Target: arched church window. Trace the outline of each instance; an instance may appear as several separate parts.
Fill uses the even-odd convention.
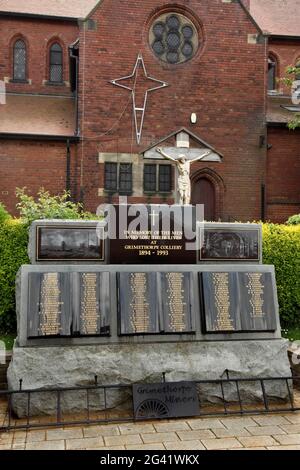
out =
[[[276,59],[274,56],[270,55],[268,58],[268,90],[271,91],[275,91],[277,88],[277,76],[278,64]]]
[[[27,55],[26,46],[25,42],[21,39],[19,39],[14,43],[13,52],[13,79],[17,81],[25,81],[26,79],[26,75]]]
[[[53,83],[62,83],[63,81],[63,53],[61,45],[57,43],[54,43],[50,48],[49,74],[49,81]]]
[[[157,18],[151,26],[149,36],[149,40],[151,48],[157,58],[170,64],[175,64],[182,63],[193,58],[199,48],[200,40],[198,30],[191,20],[182,14],[176,13],[165,13]]]

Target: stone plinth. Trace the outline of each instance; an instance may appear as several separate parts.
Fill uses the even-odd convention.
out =
[[[250,340],[248,341],[223,341],[182,343],[145,343],[84,346],[68,347],[64,346],[52,347],[40,347],[14,348],[13,358],[8,371],[8,382],[10,390],[19,390],[19,380],[23,378],[23,389],[35,389],[92,385],[96,374],[100,385],[146,383],[156,383],[161,381],[162,373],[166,373],[166,381],[190,381],[219,379],[227,368],[232,378],[286,377],[290,375],[290,368],[287,354],[288,342],[284,340]],[[33,394],[31,397],[32,415],[49,414],[56,413],[55,394],[47,396]],[[85,409],[86,392],[65,395],[62,401],[63,412],[78,412]],[[260,383],[245,382],[240,385],[242,399],[254,402],[262,398]],[[267,383],[266,390],[270,399],[287,399],[287,389],[285,383],[273,382]],[[113,408],[122,408],[130,406],[129,393],[116,391],[109,395],[108,405]],[[205,385],[201,391],[207,400],[213,402],[221,400],[221,391],[219,386]],[[14,410],[19,417],[26,415],[27,405],[26,395],[16,395],[13,401]],[[237,401],[236,386],[227,384],[225,391],[227,400]],[[91,401],[92,408],[100,410],[103,406],[103,396],[98,392]]]

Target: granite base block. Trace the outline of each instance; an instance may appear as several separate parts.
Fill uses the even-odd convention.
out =
[[[288,341],[282,340],[215,342],[176,343],[82,346],[71,347],[25,348],[15,347],[8,373],[9,390],[19,390],[19,380],[23,378],[23,390],[32,389],[37,390],[47,388],[82,386],[91,385],[96,374],[100,385],[147,383],[156,383],[162,381],[162,373],[166,372],[166,381],[183,381],[214,380],[220,378],[227,368],[232,378],[286,377],[290,375],[290,367],[287,354]],[[52,414],[56,411],[56,395],[52,392],[47,395],[34,393],[31,397],[31,415]],[[86,392],[76,392],[63,393],[62,398],[62,409],[64,413],[83,411],[86,406]],[[121,392],[116,390],[108,393],[108,407],[126,409],[130,404],[130,390]],[[260,384],[244,382],[241,386],[242,397],[249,401],[261,400],[262,396]],[[267,384],[267,392],[270,399],[287,399],[287,385],[274,381]],[[205,385],[200,388],[201,398],[214,403],[222,398],[220,386]],[[25,395],[14,395],[13,405],[14,410],[19,417],[25,416],[27,412],[27,399]],[[103,392],[98,391],[91,394],[90,401],[93,408],[100,411],[104,405]],[[226,399],[237,401],[236,387],[228,384],[226,390]]]

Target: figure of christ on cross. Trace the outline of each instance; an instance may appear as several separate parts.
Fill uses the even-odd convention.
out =
[[[179,205],[190,205],[191,201],[191,179],[190,181],[191,163],[202,160],[213,152],[210,150],[200,156],[190,160],[183,154],[179,155],[179,159],[176,159],[167,154],[160,148],[156,148],[156,151],[169,160],[175,162],[178,170],[178,178],[177,182],[179,197]]]

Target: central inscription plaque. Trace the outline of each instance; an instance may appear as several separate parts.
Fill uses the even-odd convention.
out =
[[[116,226],[116,234],[110,234],[109,249],[110,254],[109,259],[110,264],[147,264],[145,265],[154,264],[196,264],[197,260],[196,247],[196,229],[195,210],[190,206],[185,212],[184,207],[175,207],[174,211],[170,210],[169,206],[142,206],[114,206],[114,215],[115,219],[113,222],[110,215],[109,227]],[[190,249],[193,243],[194,247]]]
[[[204,273],[200,274],[204,315],[205,333],[229,333],[259,331],[275,331],[277,327],[273,286],[272,277],[271,273],[216,272],[218,273]]]

